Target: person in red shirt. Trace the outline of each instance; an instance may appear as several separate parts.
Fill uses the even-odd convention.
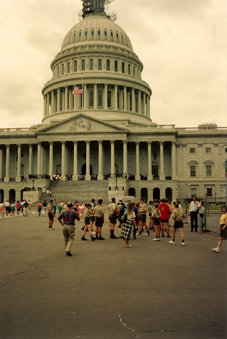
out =
[[[162,237],[164,237],[164,227],[165,225],[165,230],[167,234],[167,238],[169,238],[170,237],[169,232],[169,220],[171,212],[171,211],[167,203],[167,200],[163,199],[161,199],[161,202],[158,208],[160,210],[161,216],[161,229]]]

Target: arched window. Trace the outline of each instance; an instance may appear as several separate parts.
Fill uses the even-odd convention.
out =
[[[111,106],[111,90],[108,90],[107,95],[107,107],[110,108],[111,108],[112,104]]]
[[[64,75],[64,64],[62,64],[62,75]]]
[[[227,176],[227,160],[225,163],[225,168],[226,178]]]
[[[106,64],[106,70],[109,71],[110,71],[110,59],[107,59]]]
[[[136,197],[136,192],[135,188],[131,188],[133,187],[129,188],[128,193],[129,197],[130,196]]]
[[[118,62],[119,61],[115,60],[114,65],[115,72],[118,72]]]
[[[154,188],[153,191],[153,199],[161,200],[160,199],[160,189],[158,188]]]
[[[77,72],[77,60],[74,60],[74,72]]]
[[[85,69],[85,59],[82,59],[82,71],[86,70]]]
[[[125,64],[126,63],[122,62],[122,73],[125,73]]]
[[[90,70],[94,70],[93,69],[94,64],[93,59],[90,59]]]
[[[16,193],[14,189],[10,189],[9,192],[9,200],[10,202],[15,201],[16,197]]]
[[[98,91],[98,107],[102,107],[103,105],[102,100],[103,102],[102,95],[102,91],[100,88]]]
[[[171,200],[172,202],[172,188],[168,187],[167,187],[165,191],[165,197],[167,200]]]
[[[131,66],[132,65],[128,64],[128,75],[132,74],[131,73]]]
[[[148,200],[148,192],[147,188],[142,188],[141,191],[141,199],[145,199],[143,200],[146,201]]]
[[[70,62],[67,62],[67,73],[70,73]]]
[[[98,59],[98,70],[102,70],[102,59]]]
[[[89,107],[93,107],[94,105],[94,93],[93,89],[90,89],[89,94]]]

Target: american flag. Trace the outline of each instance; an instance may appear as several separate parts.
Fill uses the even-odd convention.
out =
[[[77,94],[82,94],[83,93],[82,86],[80,85],[76,87],[75,87],[72,93],[74,96],[79,95]]]

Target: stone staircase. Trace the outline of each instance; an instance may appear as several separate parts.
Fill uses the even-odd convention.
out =
[[[100,181],[91,181],[67,181],[51,182],[48,188],[51,192],[51,197],[59,201],[61,200],[66,201],[80,201],[85,203],[90,202],[93,197],[96,201],[99,199],[103,199],[103,202],[106,203],[108,202],[108,180]],[[42,202],[45,198],[49,202],[50,198],[46,193],[42,193],[40,199]]]

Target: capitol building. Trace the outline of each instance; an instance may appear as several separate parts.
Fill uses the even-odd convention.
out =
[[[133,46],[126,32],[120,27],[105,13],[105,0],[83,0],[83,18],[65,36],[60,50],[51,63],[52,78],[46,82],[42,90],[43,100],[43,122],[29,128],[20,128],[0,129],[0,200],[20,200],[30,196],[33,201],[38,200],[48,189],[58,199],[88,200],[102,198],[106,201],[113,196],[126,196],[130,195],[147,200],[165,197],[172,200],[189,198],[193,195],[203,198],[207,197],[211,200],[225,201],[226,190],[227,154],[227,128],[220,128],[213,124],[203,124],[195,128],[178,128],[173,125],[159,125],[151,119],[150,104],[152,97],[152,89],[142,78],[143,66],[142,62],[133,50]],[[52,180],[56,174],[60,175],[60,181]]]

